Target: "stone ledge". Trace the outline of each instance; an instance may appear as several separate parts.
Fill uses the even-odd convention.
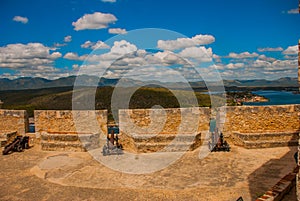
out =
[[[298,146],[298,140],[284,141],[272,141],[268,140],[270,141],[244,141],[244,145],[243,146],[248,149],[265,148],[279,147],[294,146]]]
[[[41,142],[41,144],[42,150],[47,151],[70,151],[81,152],[85,152],[92,149],[96,149],[100,147],[100,145],[91,143],[72,142],[71,142]]]
[[[285,176],[279,181],[263,195],[255,200],[258,201],[279,201],[283,199],[284,197],[291,189],[296,183],[296,173],[298,169],[298,167],[296,167],[293,171]]]
[[[95,149],[100,147],[100,135],[99,133],[91,134],[86,134],[88,133],[82,134],[55,134],[43,133],[41,136],[41,146],[42,150],[53,151],[86,151],[91,149]]]
[[[284,139],[298,139],[300,131],[300,130],[295,130],[295,131],[277,132],[271,132],[265,131],[261,133],[249,133],[233,132],[233,134],[237,137],[238,137],[243,140],[265,140],[277,138]]]
[[[145,134],[134,134],[130,135],[122,134],[120,136],[120,141],[124,148],[125,149],[134,152],[138,153],[161,152],[159,151],[168,152],[172,152],[191,151],[196,149],[201,145],[203,141],[201,137],[201,133],[195,134],[161,134],[157,135]],[[203,132],[202,134],[204,134],[207,132]]]

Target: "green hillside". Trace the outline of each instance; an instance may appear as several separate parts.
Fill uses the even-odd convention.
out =
[[[61,87],[59,88],[36,89],[32,90],[4,91],[0,91],[0,98],[4,103],[2,108],[9,109],[24,109],[28,111],[29,116],[33,116],[33,110],[71,110],[72,108],[73,87]],[[144,87],[135,91],[130,100],[129,104],[129,108],[133,109],[140,108],[150,108],[156,105],[159,105],[165,108],[192,107],[196,105],[191,104],[192,96],[194,92],[182,91],[179,90],[175,91],[178,96],[182,97],[181,105],[179,105],[176,97],[168,89],[162,88],[156,88]],[[112,119],[111,110],[111,99],[114,89],[113,87],[99,87],[96,92],[95,101],[95,109],[108,109],[109,115],[109,119]],[[210,99],[208,95],[202,94],[195,92],[198,102],[198,106],[204,106],[210,106]],[[88,91],[88,89],[81,89],[84,91]]]

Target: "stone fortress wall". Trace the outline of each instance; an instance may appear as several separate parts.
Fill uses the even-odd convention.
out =
[[[279,105],[277,106],[228,106],[220,108],[217,119],[217,124],[219,128],[223,127],[222,131],[225,136],[231,136],[234,132],[251,133],[258,133],[275,132],[298,131],[300,130],[300,105]],[[224,115],[227,117],[224,119]],[[221,117],[223,117],[223,121]]]
[[[66,110],[57,111],[53,110],[36,110],[34,114],[36,135],[41,138],[41,142],[40,142],[42,150],[55,151],[55,150],[66,151],[86,151],[95,148],[99,148],[100,136],[107,133],[107,110],[98,110],[94,111],[82,110],[83,111],[75,110],[76,111]]]
[[[119,110],[119,125],[123,143],[130,149],[136,152],[153,152],[165,147],[170,142],[178,135],[178,143],[174,145],[174,151],[180,151],[185,141],[194,140],[191,149],[198,147],[209,130],[210,114],[210,109],[201,107],[199,108],[146,109]],[[252,148],[295,145],[300,129],[300,105],[279,105],[277,106],[239,106],[235,107],[227,106],[220,109],[217,116],[217,127],[220,128],[226,138],[232,140],[237,145],[243,146],[247,148]],[[92,135],[91,139],[98,138],[101,133],[105,136],[107,133],[107,110],[89,111],[79,111],[63,110],[59,111],[51,110],[36,110],[34,114],[35,118],[35,124],[36,136],[41,138],[42,150],[64,150],[85,151],[85,149],[79,146],[79,139],[78,135]],[[23,136],[28,130],[28,120],[26,111],[4,110],[0,110],[0,131],[16,131]],[[154,137],[150,135],[159,133]]]
[[[24,110],[10,110],[0,109],[0,133],[9,132],[16,132],[21,135],[24,135],[28,130],[29,126],[27,112]]]
[[[157,109],[129,109],[119,110],[119,123],[121,131],[128,134],[134,133],[137,134],[151,134],[155,133],[164,134],[184,134],[184,133],[188,134],[195,133],[203,131],[209,131],[210,109],[206,107],[195,107],[193,108],[179,108]],[[134,127],[133,128],[131,123],[144,129],[138,130]]]
[[[121,143],[130,150],[134,152],[146,152],[169,151],[178,151],[193,150],[201,145],[202,141],[201,138],[204,138],[209,131],[210,113],[210,109],[203,107],[196,107],[192,108],[182,108],[160,109],[133,109],[119,110],[119,124],[121,135]]]
[[[260,148],[281,146],[296,145],[298,144],[298,137],[300,130],[300,105],[279,105],[275,106],[236,106],[232,107],[227,106],[219,109],[217,117],[217,127],[221,130],[225,137],[229,139],[237,145],[243,146],[247,148]]]
[[[35,130],[37,135],[41,135],[43,132],[54,133],[101,133],[99,132],[106,133],[107,131],[107,110],[97,110],[93,111],[85,110],[76,111],[68,110],[35,110],[34,112]]]

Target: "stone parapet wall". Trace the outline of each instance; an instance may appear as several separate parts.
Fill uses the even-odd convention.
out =
[[[57,111],[53,110],[35,110],[34,113],[35,131],[38,136],[42,134],[43,132],[50,133],[72,134],[77,133],[98,133],[106,135],[107,131],[107,110],[97,110],[93,111],[83,110],[78,111],[64,110]]]
[[[133,109],[119,110],[119,124],[121,133],[134,134],[193,134],[198,133],[209,130],[210,114],[210,109],[202,107],[196,107],[192,108],[181,108],[159,109]]]
[[[24,110],[8,110],[0,109],[0,132],[12,131],[16,131],[18,135],[23,135],[27,132],[29,127],[28,120],[27,112]]]
[[[147,109],[119,110],[120,141],[125,149],[134,152],[142,153],[162,151],[172,152],[181,151],[193,150],[200,146],[202,142],[201,138],[209,131],[210,115],[210,108],[196,107],[194,108],[180,108],[158,109]]]
[[[233,107],[229,106],[221,108],[220,109],[217,116],[217,127],[221,129],[225,137],[232,136],[234,132],[245,133],[273,133],[296,131],[300,131],[300,105],[278,105],[276,106],[239,106]]]

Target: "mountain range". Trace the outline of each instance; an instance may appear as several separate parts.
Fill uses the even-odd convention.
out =
[[[9,90],[13,90],[36,89],[46,88],[61,87],[69,87],[74,85],[75,79],[77,86],[114,86],[118,83],[119,79],[111,79],[101,78],[99,82],[99,77],[84,75],[77,76],[79,77],[73,76],[65,77],[54,80],[50,80],[43,78],[38,78],[24,77],[11,80],[6,78],[0,78],[0,91]],[[224,86],[227,87],[298,87],[297,78],[286,77],[275,80],[256,79],[254,80],[223,80]],[[177,82],[161,83],[157,81],[151,81],[145,82],[137,80],[125,79],[126,86],[147,85],[152,86],[168,86],[174,88],[184,88],[184,83]],[[194,88],[205,88],[205,81],[189,82],[189,84]]]

